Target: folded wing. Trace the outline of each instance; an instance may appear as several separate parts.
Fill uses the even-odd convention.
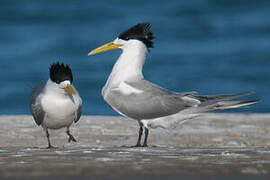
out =
[[[41,123],[42,123],[44,119],[45,113],[42,108],[40,101],[39,95],[40,95],[45,85],[43,82],[42,84],[41,84],[34,88],[31,94],[30,99],[30,109],[31,111],[35,121],[37,125],[41,125]]]

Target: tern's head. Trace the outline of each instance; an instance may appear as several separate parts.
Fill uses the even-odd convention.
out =
[[[123,49],[127,48],[132,44],[133,44],[137,42],[141,42],[148,50],[153,47],[153,43],[152,40],[154,39],[153,34],[150,30],[150,24],[148,23],[140,23],[136,25],[121,33],[120,34],[115,40],[97,48],[91,51],[88,55],[92,55],[103,52],[108,51],[114,49]]]
[[[74,88],[72,87],[73,77],[72,72],[69,66],[62,63],[57,62],[57,63],[51,65],[50,70],[50,79],[54,87],[58,90],[58,89],[66,93],[75,94],[76,92]]]

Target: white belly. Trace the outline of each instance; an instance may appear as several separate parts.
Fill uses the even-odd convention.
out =
[[[44,120],[42,124],[43,127],[46,127],[50,129],[59,129],[65,127],[69,127],[72,123],[74,121],[75,117],[74,115],[70,116],[68,116],[65,118],[60,118],[56,116],[52,116],[48,115],[44,118]]]
[[[52,129],[57,129],[70,126],[75,119],[76,115],[77,107],[75,103],[69,98],[68,97],[62,98],[57,97],[57,98],[51,96],[47,96],[43,98],[41,102],[43,110],[45,111],[45,116],[43,121],[42,126]]]

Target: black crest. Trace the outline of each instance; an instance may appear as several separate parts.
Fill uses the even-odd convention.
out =
[[[152,40],[154,39],[153,34],[150,30],[150,24],[148,23],[140,23],[123,32],[118,36],[119,38],[124,40],[135,39],[142,41],[147,47],[148,49],[153,47],[153,43]]]
[[[68,80],[72,83],[73,81],[73,77],[72,72],[69,66],[62,63],[57,62],[57,63],[51,65],[50,70],[50,79],[54,82],[58,84],[66,80]]]

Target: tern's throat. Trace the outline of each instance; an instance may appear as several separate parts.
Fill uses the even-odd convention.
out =
[[[111,73],[107,81],[106,85],[113,86],[118,86],[121,82],[126,81],[131,81],[141,79],[143,79],[142,69],[145,61],[145,58],[147,50],[145,46],[138,43],[128,47],[124,48],[122,53],[115,64]]]

